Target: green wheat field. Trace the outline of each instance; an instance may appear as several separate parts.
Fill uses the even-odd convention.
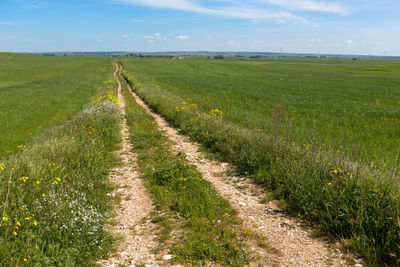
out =
[[[400,264],[400,59],[360,58],[265,58],[227,57],[221,60],[199,56],[188,56],[181,60],[152,57],[136,58],[81,55],[53,56],[0,53],[0,213],[0,266],[24,266],[28,262],[35,266],[81,266],[92,265],[109,254],[115,241],[106,225],[117,201],[110,196],[113,189],[108,180],[108,173],[118,162],[112,152],[118,148],[122,115],[118,107],[117,84],[112,75],[117,61],[124,67],[123,76],[144,101],[183,133],[200,143],[210,156],[233,164],[238,175],[246,176],[265,189],[268,198],[280,200],[284,210],[316,227],[318,236],[327,236],[343,242],[344,247],[376,266]],[[173,205],[183,213],[187,211],[188,224],[196,225],[202,217],[206,231],[222,238],[214,242],[214,236],[208,240],[199,229],[191,229],[185,243],[173,245],[173,250],[179,259],[196,259],[185,263],[205,264],[204,257],[224,265],[242,266],[251,260],[235,241],[235,234],[231,229],[239,223],[233,218],[235,211],[182,159],[172,157],[165,142],[151,118],[129,99],[127,117],[132,133],[132,143],[139,148],[139,167],[143,168],[156,203],[162,209]],[[180,179],[179,175],[194,176],[193,187],[175,187],[168,179]],[[198,197],[192,201],[207,210],[198,215],[188,203],[194,195]],[[215,227],[210,218],[222,219],[228,216],[225,223]],[[169,229],[164,217],[156,218]],[[199,246],[205,255],[194,255]]]

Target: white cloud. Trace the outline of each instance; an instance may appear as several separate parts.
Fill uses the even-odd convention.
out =
[[[308,41],[308,42],[313,43],[319,43],[323,41],[320,39],[311,39],[309,40]]]
[[[351,40],[348,40],[345,42],[347,46],[353,46],[354,44],[355,43]]]
[[[185,35],[179,35],[174,38],[178,39],[189,39],[189,36]]]
[[[120,36],[123,38],[129,38],[129,35],[125,34]]]
[[[304,23],[308,23],[308,20],[300,16],[295,15],[287,11],[268,11],[265,7],[261,7],[258,5],[254,7],[246,7],[239,3],[235,3],[234,0],[220,0],[215,2],[220,3],[229,3],[229,6],[227,5],[215,7],[206,7],[195,3],[191,0],[167,0],[169,1],[161,0],[116,0],[120,2],[150,7],[163,8],[186,11],[206,14],[210,15],[252,20],[277,20],[282,19]]]
[[[266,43],[263,41],[258,39],[254,39],[250,38],[249,40],[252,44],[256,45],[260,45]]]
[[[34,9],[39,8],[45,5],[46,3],[44,1],[32,0],[14,0],[15,3],[19,4],[23,7],[25,8],[29,8]]]
[[[0,25],[7,25],[14,26],[15,24],[15,23],[7,21],[0,21]]]
[[[303,0],[255,0],[255,2],[259,2],[282,7],[294,10],[299,10],[319,12],[326,12],[340,14],[348,14],[349,12],[348,8],[338,4],[330,2],[325,1]]]
[[[167,40],[167,38],[162,36],[160,35],[162,34],[156,33],[153,35],[144,36],[144,39],[148,39],[153,40],[153,41],[157,39],[158,40],[165,40],[163,41]]]

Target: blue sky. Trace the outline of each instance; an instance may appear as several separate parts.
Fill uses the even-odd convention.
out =
[[[0,0],[0,51],[19,52],[72,51],[193,51],[201,50],[216,51],[265,51],[278,52],[281,46],[284,52],[363,54],[382,55],[400,55],[400,0],[241,0],[76,0]]]

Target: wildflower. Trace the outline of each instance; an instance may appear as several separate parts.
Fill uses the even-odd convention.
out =
[[[0,170],[3,171],[5,167],[5,164],[4,163],[0,163]]]
[[[17,222],[17,225],[20,226],[21,226],[21,224],[18,220]]]
[[[328,185],[331,186],[332,184],[333,183],[329,182]]]
[[[14,231],[13,233],[15,237],[16,236],[18,235],[17,232]]]
[[[214,109],[210,111],[208,115],[213,118],[222,119],[223,117],[223,112],[221,110],[217,109]]]
[[[25,181],[29,180],[29,178],[25,176],[23,177],[21,177],[20,180],[22,180],[23,182],[27,182]]]
[[[45,195],[45,193],[42,193],[42,197],[46,196]]]
[[[10,180],[9,179],[8,184],[12,184],[12,181]]]
[[[27,262],[27,260],[28,259],[24,258],[24,262]]]
[[[33,223],[35,227],[36,225],[37,227],[37,221],[35,219]]]
[[[40,181],[36,181],[36,184],[40,184]]]
[[[1,219],[5,222],[8,221],[8,217],[5,217],[5,216]]]

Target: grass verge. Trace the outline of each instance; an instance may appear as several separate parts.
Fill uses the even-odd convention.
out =
[[[261,132],[256,132],[222,120],[217,109],[207,114],[199,111],[196,105],[190,103],[175,95],[157,88],[143,87],[139,84],[134,84],[125,72],[127,79],[142,99],[152,108],[161,114],[171,123],[221,157],[237,166],[239,173],[252,176],[256,182],[275,192],[275,197],[286,200],[286,209],[293,214],[299,215],[313,223],[320,225],[323,232],[341,239],[345,245],[377,265],[389,264],[393,265],[400,264],[400,205],[398,185],[391,174],[375,171],[362,164],[320,151],[312,146],[302,149],[291,144],[285,143],[279,135],[271,136]],[[274,119],[279,123],[279,111]]]
[[[210,263],[217,263],[222,265],[241,266],[248,262],[249,258],[246,254],[246,249],[240,237],[239,230],[241,223],[236,216],[236,211],[229,205],[228,201],[220,197],[210,183],[204,180],[194,167],[187,163],[183,154],[173,155],[170,149],[170,143],[164,135],[160,132],[154,119],[141,107],[135,101],[125,89],[124,94],[127,105],[127,121],[132,133],[131,141],[138,156],[138,165],[155,202],[156,208],[164,215],[153,218],[153,222],[166,226],[161,232],[161,241],[171,240],[170,231],[178,233],[178,238],[173,238],[170,252],[176,255],[174,261],[197,265],[206,265]]]
[[[110,248],[111,238],[105,228],[107,213],[112,203],[107,195],[112,190],[107,182],[108,170],[117,162],[110,152],[118,141],[121,115],[117,104],[110,100],[115,100],[115,90],[100,90],[91,105],[74,115],[71,119],[49,129],[33,139],[30,144],[4,159],[0,164],[0,266],[19,266],[23,265],[42,266],[86,266],[94,264],[94,260],[106,254]]]

